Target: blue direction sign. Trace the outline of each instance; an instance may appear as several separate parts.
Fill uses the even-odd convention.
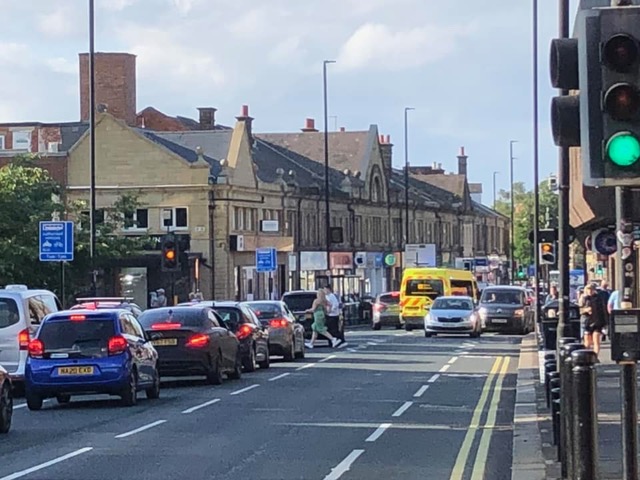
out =
[[[277,270],[277,253],[275,248],[258,248],[256,251],[256,268],[257,272],[273,272]]]
[[[74,258],[74,224],[70,221],[44,221],[39,223],[39,255],[40,261],[72,261]]]

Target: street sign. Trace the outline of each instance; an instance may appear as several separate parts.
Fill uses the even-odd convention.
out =
[[[405,267],[436,267],[436,248],[435,244],[407,244],[405,247]]]
[[[256,251],[256,268],[257,272],[273,272],[277,270],[277,252],[275,248],[258,248]]]
[[[74,257],[74,224],[70,221],[42,221],[39,225],[39,257],[40,261],[73,261]]]

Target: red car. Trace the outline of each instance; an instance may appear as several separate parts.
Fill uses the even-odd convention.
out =
[[[11,379],[7,371],[0,364],[0,434],[5,434],[9,432],[11,426],[13,410],[13,393]]]

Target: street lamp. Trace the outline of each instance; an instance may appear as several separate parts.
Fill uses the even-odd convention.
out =
[[[519,142],[512,140],[510,142],[510,199],[511,203],[510,208],[510,218],[511,224],[510,228],[511,232],[510,239],[510,259],[511,279],[511,283],[514,283],[515,279],[515,270],[514,266],[515,252],[515,229],[514,214],[515,210],[514,195],[514,182],[513,159],[514,161],[513,148],[514,144]]]
[[[95,137],[95,127],[96,121],[95,117],[96,107],[95,82],[95,29],[94,0],[89,0],[89,96],[90,103],[89,107],[90,151],[90,249],[91,271],[91,281],[92,295],[96,296],[96,264],[95,260],[96,252],[96,171],[95,152],[96,148]]]
[[[497,200],[496,193],[496,177],[499,173],[498,171],[494,171],[493,174],[493,208],[495,211],[496,205],[496,198]]]
[[[323,85],[324,107],[324,151],[325,173],[325,224],[326,246],[326,267],[328,271],[330,268],[330,252],[331,246],[330,223],[330,208],[329,185],[329,153],[328,130],[328,105],[327,82],[327,65],[336,62],[331,60],[323,60]]]
[[[404,107],[404,143],[405,165],[404,179],[405,187],[405,250],[407,245],[410,241],[409,236],[409,166],[408,143],[408,112],[416,109],[412,107]]]

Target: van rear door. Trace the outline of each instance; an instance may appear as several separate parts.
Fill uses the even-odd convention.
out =
[[[10,297],[2,297],[0,300],[0,363],[10,374],[17,371],[20,363],[20,355],[21,347],[20,343],[21,337],[21,332],[26,328],[24,322],[20,322],[20,310],[18,304],[14,298]],[[22,334],[23,348],[26,352],[28,337]]]

